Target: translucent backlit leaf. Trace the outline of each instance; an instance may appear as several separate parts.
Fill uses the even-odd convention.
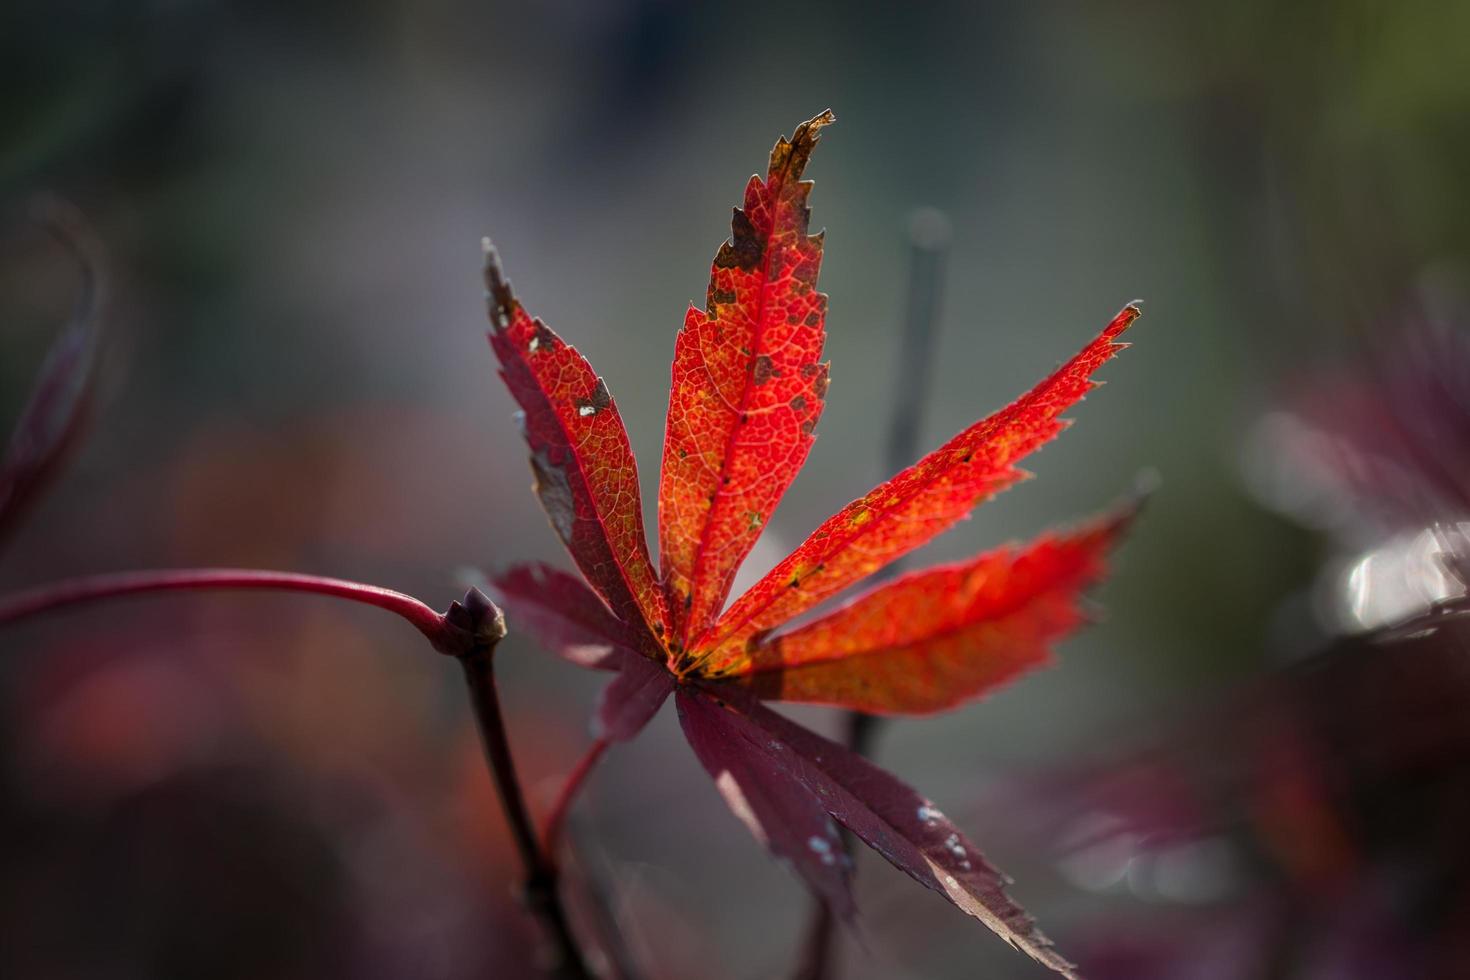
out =
[[[821,363],[827,298],[815,288],[822,255],[822,235],[808,235],[810,182],[800,179],[822,129],[835,118],[826,112],[796,128],[791,141],[781,139],[772,151],[767,177],[752,176],[732,223],[732,237],[719,249],[712,266],[705,311],[691,307],[676,340],[659,497],[661,563],[678,645],[704,630],[721,610],[735,574],[808,454],[827,388],[828,365]]]
[[[751,641],[927,541],[965,517],[978,503],[1024,476],[1017,462],[1056,435],[1066,424],[1059,416],[1095,386],[1090,375],[1124,346],[1116,339],[1140,315],[1137,306],[1126,307],[1093,342],[1019,400],[958,434],[945,445],[835,514],[725,612],[708,633],[692,644],[695,660],[707,674],[744,671],[749,661]]]
[[[1024,547],[1005,546],[967,561],[910,573],[856,597],[842,609],[755,647],[740,679],[763,698],[844,706],[872,713],[927,713],[952,708],[1049,661],[1051,644],[1083,622],[1080,594],[1104,575],[1106,554],[1120,537],[1135,510],[1131,508],[1070,533],[1050,533]]]
[[[662,593],[651,563],[642,518],[637,468],[622,421],[606,386],[587,361],[540,320],[532,318],[514,296],[487,241],[486,246],[486,280],[493,331],[489,334],[504,380],[524,413],[524,435],[529,445],[536,492],[552,524],[586,578],[623,622],[660,635],[667,629]]]

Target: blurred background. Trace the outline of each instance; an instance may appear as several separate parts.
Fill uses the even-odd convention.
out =
[[[562,555],[530,492],[525,453],[483,335],[479,237],[493,236],[523,301],[590,357],[616,397],[641,461],[650,522],[673,338],[728,228],[729,210],[777,136],[829,105],[839,116],[811,163],[813,226],[825,228],[832,389],[811,457],[741,576],[748,583],[830,513],[880,480],[894,394],[912,209],[938,207],[953,225],[921,450],[1017,396],[1138,297],[1146,314],[1067,434],[1029,463],[1038,478],[997,499],[917,558],[953,558],[1090,514],[1154,469],[1162,483],[1100,598],[1105,621],[1064,645],[1058,665],[960,712],[886,727],[877,759],[933,797],[1017,882],[1012,892],[1091,977],[1461,977],[1470,928],[1470,661],[1454,618],[1399,627],[1462,589],[1457,521],[1470,516],[1470,353],[1464,337],[1470,227],[1470,4],[1120,2],[981,4],[571,2],[537,4],[10,0],[0,14],[0,427],[10,427],[79,287],[74,262],[25,214],[36,192],[60,193],[87,214],[112,256],[113,295],[94,422],[61,478],[0,553],[0,588],[123,568],[205,564],[273,566],[377,582],[446,606],[470,569]],[[534,975],[534,935],[510,893],[517,866],[479,759],[460,678],[399,623],[370,611],[296,597],[213,596],[110,604],[0,632],[0,973],[8,977],[469,977]],[[666,713],[598,771],[571,828],[580,855],[648,978],[788,976],[807,921],[807,895],[730,817]],[[865,946],[844,938],[840,975],[864,978],[1045,976],[985,930],[867,853],[857,879]],[[498,659],[515,749],[537,808],[588,743],[587,712],[601,682],[511,636]],[[836,732],[830,712],[799,717]]]

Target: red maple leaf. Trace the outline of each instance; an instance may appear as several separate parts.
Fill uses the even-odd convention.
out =
[[[878,585],[837,610],[792,630],[789,621],[948,529],[985,499],[1025,476],[1017,462],[1066,427],[1060,415],[1092,389],[1091,374],[1124,346],[1117,339],[1140,313],[1129,305],[1088,345],[1018,401],[969,427],[910,467],[842,509],[727,609],[730,584],[810,450],[828,386],[828,364],[821,362],[827,297],[816,289],[824,237],[808,233],[810,182],[801,178],[822,129],[835,118],[825,111],[776,143],[765,178],[753,176],[713,264],[705,309],[691,307],[676,341],[659,497],[660,570],[655,572],[644,530],[636,465],[615,401],[587,361],[519,303],[487,244],[490,339],[509,388],[523,410],[537,495],[586,580],[538,564],[511,569],[494,582],[514,614],[547,646],[579,664],[620,671],[597,707],[603,738],[629,739],[676,690],[680,719],[690,744],[740,819],[841,915],[851,913],[846,861],[834,819],[915,879],[942,895],[1039,961],[1070,977],[1072,968],[1003,890],[1004,879],[928,800],[867,760],[763,707],[760,698],[810,702],[884,713],[928,713],[958,705],[1046,662],[1051,643],[1081,623],[1080,593],[1104,575],[1106,558],[1132,511]]]

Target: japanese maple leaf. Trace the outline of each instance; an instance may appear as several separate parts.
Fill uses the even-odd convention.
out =
[[[1105,557],[1127,523],[1127,512],[888,581],[796,629],[787,623],[949,528],[979,503],[1025,476],[1016,463],[1066,426],[1060,415],[1091,389],[1091,374],[1124,346],[1117,339],[1140,313],[1128,306],[1083,350],[1013,404],[967,428],[907,469],[840,510],[727,609],[730,584],[811,448],[829,382],[822,354],[827,297],[816,289],[824,236],[808,234],[810,182],[801,177],[831,112],[823,112],[774,145],[766,175],[752,177],[712,266],[705,309],[690,308],[676,340],[659,495],[659,567],[652,561],[643,524],[636,464],[615,401],[587,360],[520,304],[486,243],[490,339],[506,383],[521,407],[538,497],[583,578],[540,565],[513,567],[494,581],[514,616],[548,647],[583,665],[620,671],[599,703],[597,722],[604,738],[629,739],[674,693],[684,734],[738,817],[842,916],[852,914],[847,863],[834,819],[916,880],[939,893],[1047,966],[1070,976],[1073,970],[1003,889],[1004,878],[929,800],[872,763],[767,709],[761,699],[810,702],[890,714],[922,714],[956,706],[1048,661],[1051,643],[1083,622],[1079,594],[1104,574]]]

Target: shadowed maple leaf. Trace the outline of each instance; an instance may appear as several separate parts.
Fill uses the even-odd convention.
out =
[[[1105,573],[1105,558],[1132,516],[1131,506],[1083,526],[889,581],[797,629],[786,629],[790,620],[934,538],[984,500],[1025,476],[1017,463],[1066,427],[1060,415],[1093,388],[1092,373],[1124,346],[1117,340],[1140,313],[1129,305],[1089,344],[1019,400],[976,424],[837,513],[727,609],[733,577],[808,454],[828,385],[828,364],[821,362],[827,297],[816,289],[824,237],[809,233],[807,162],[832,114],[824,111],[775,145],[765,177],[753,176],[712,267],[705,309],[690,308],[676,341],[659,496],[660,572],[655,572],[643,525],[636,465],[615,401],[587,361],[519,303],[486,242],[490,338],[506,383],[522,409],[538,497],[587,582],[539,565],[514,568],[495,579],[496,589],[541,643],[580,665],[620,671],[597,706],[597,730],[607,740],[632,738],[675,690],[685,736],[738,817],[842,916],[851,915],[846,856],[831,821],[841,823],[895,865],[1055,971],[1071,977],[1072,968],[1004,891],[1002,876],[928,800],[872,763],[762,707],[760,698],[812,702],[886,713],[930,713],[974,698],[1047,661],[1050,644],[1083,622],[1079,596]]]

